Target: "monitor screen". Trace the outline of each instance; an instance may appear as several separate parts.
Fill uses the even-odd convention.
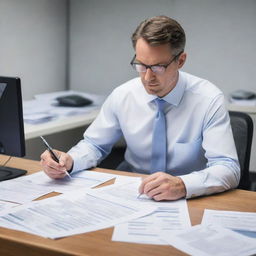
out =
[[[0,154],[3,154],[11,156],[16,156],[20,157],[25,155],[25,146],[24,131],[23,116],[22,105],[21,84],[19,78],[11,77],[0,77]],[[16,169],[0,166],[0,180],[10,179],[24,174]]]

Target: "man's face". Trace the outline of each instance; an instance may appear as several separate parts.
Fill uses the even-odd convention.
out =
[[[156,95],[159,97],[163,97],[169,93],[175,86],[177,82],[178,78],[178,69],[182,67],[184,63],[186,58],[186,54],[182,53],[177,60],[175,60],[168,66],[163,74],[156,74],[149,68],[144,72],[139,73],[143,84],[146,90],[150,94]],[[140,38],[136,44],[136,61],[143,64],[148,65],[168,64],[174,57],[170,48],[169,44],[167,44],[156,46],[152,46],[147,43],[144,39]]]

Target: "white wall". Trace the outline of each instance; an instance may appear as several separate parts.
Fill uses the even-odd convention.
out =
[[[70,88],[98,93],[110,93],[114,87],[137,75],[131,69],[129,63],[134,53],[130,39],[132,33],[140,22],[148,17],[164,14],[177,19],[185,29],[187,36],[187,45],[188,59],[184,70],[209,80],[218,86],[227,94],[233,90],[241,88],[256,91],[254,76],[255,71],[256,19],[256,0],[250,0],[243,1],[237,0],[163,0],[131,0],[127,1],[113,0],[102,1],[98,0],[70,0],[70,7]]]
[[[32,98],[35,94],[67,89],[67,65],[66,61],[67,57],[67,0],[0,0],[0,75],[5,76],[20,76],[22,83],[22,92],[24,100]]]
[[[188,58],[184,70],[212,81],[224,91],[227,96],[231,91],[241,88],[256,91],[254,78],[256,54],[255,50],[256,40],[256,0],[250,0],[243,1],[237,0],[102,0],[0,0],[0,75],[21,77],[23,98],[30,99],[36,94],[54,91],[63,90],[69,87],[72,89],[104,94],[110,93],[115,87],[136,75],[129,64],[134,52],[131,44],[130,37],[139,22],[149,17],[157,15],[166,15],[178,20],[185,29],[187,36],[187,46]],[[35,154],[36,143],[27,146],[28,154],[39,156],[39,152]],[[73,134],[70,139],[70,144],[77,139]],[[254,160],[252,169],[256,169],[256,160]]]

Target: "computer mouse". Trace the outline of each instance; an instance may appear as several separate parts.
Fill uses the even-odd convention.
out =
[[[61,96],[56,98],[57,101],[59,106],[63,106],[76,107],[86,106],[92,104],[93,102],[93,101],[89,99],[79,95],[68,95],[66,96]]]

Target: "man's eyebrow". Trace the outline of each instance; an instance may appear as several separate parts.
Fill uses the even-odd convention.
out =
[[[140,64],[147,66],[152,66],[165,65],[165,63],[161,62],[155,64],[149,65],[146,64],[142,62],[136,58],[135,57],[135,61],[136,61]]]

